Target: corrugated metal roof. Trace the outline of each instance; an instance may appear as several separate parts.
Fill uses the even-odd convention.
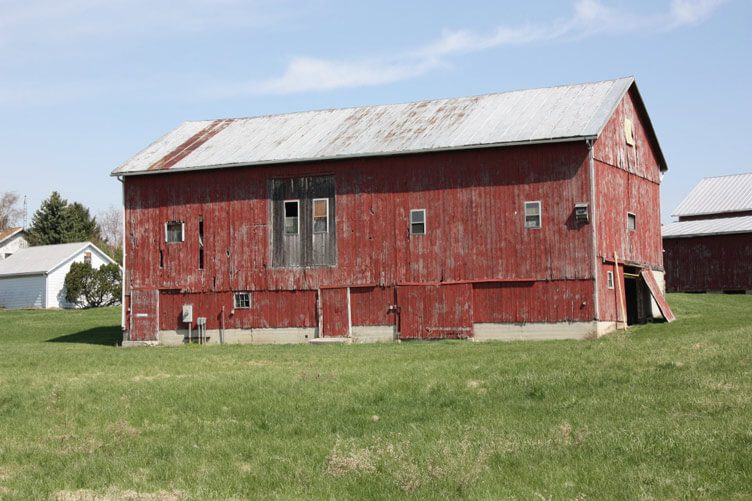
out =
[[[752,209],[752,173],[739,174],[715,177],[708,177],[701,180],[677,207],[673,215],[678,217],[685,216],[747,211]]]
[[[701,220],[676,222],[666,225],[662,227],[662,236],[665,238],[681,238],[686,237],[716,235],[740,233],[752,233],[752,216],[743,216]]]
[[[177,170],[184,170],[395,154],[537,142],[572,140],[598,136],[622,97],[635,82],[630,78],[477,96],[399,104],[304,112],[248,118],[185,122],[113,171],[112,175],[126,175]]]
[[[20,249],[8,258],[0,262],[0,276],[17,275],[34,275],[47,273],[75,254],[90,246],[96,248],[91,242],[78,242],[63,244],[31,247]]]
[[[23,231],[23,227],[10,227],[12,228],[7,228],[4,230],[0,231],[0,244],[1,244],[6,240],[20,232]]]

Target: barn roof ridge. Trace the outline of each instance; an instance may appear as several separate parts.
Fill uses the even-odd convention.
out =
[[[206,123],[221,120],[248,120],[260,118],[277,117],[300,114],[314,113],[332,111],[343,111],[377,107],[399,106],[423,103],[433,103],[443,101],[448,101],[478,98],[508,94],[519,92],[554,89],[630,80],[635,81],[633,74],[628,76],[584,82],[576,84],[557,84],[539,87],[519,88],[501,91],[467,95],[462,95],[442,97],[409,101],[399,101],[387,103],[374,103],[350,106],[317,108],[311,109],[290,111],[279,113],[264,113],[257,115],[235,116],[216,116],[212,118],[184,120],[182,123]]]
[[[594,139],[598,137],[624,95],[634,88],[651,137],[658,149],[661,171],[667,168],[634,80],[634,76],[610,80],[509,91],[481,95],[354,107],[290,112],[283,114],[184,122],[112,171],[111,175],[118,176],[276,164],[481,148]]]

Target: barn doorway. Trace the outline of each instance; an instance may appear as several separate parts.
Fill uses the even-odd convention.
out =
[[[633,325],[647,322],[652,317],[650,301],[651,296],[647,286],[641,276],[639,268],[629,267],[624,267],[624,286],[626,309],[627,325]]]

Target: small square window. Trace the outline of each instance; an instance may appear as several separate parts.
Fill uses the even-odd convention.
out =
[[[299,200],[288,200],[284,202],[284,231],[285,235],[295,235],[299,234]]]
[[[627,229],[631,231],[637,230],[636,229],[636,215],[633,213],[628,213],[627,216]]]
[[[325,198],[320,199],[313,199],[313,233],[328,233],[329,230],[328,226],[329,216],[329,200]]]
[[[607,288],[610,289],[614,289],[614,276],[612,271],[608,271],[607,274]]]
[[[234,308],[239,309],[246,309],[250,308],[250,292],[238,292],[234,294]]]
[[[525,202],[524,206],[525,210],[525,228],[532,229],[540,229],[542,225],[541,222],[541,201],[533,201],[531,202]]]
[[[426,209],[414,209],[410,211],[410,233],[413,235],[421,235],[426,234]]]
[[[170,221],[165,224],[165,241],[169,243],[175,243],[184,241],[184,223],[181,221]]]

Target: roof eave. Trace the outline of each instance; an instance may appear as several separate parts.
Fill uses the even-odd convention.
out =
[[[699,237],[718,236],[729,235],[748,234],[752,234],[752,230],[738,230],[736,231],[729,231],[706,233],[697,233],[678,235],[662,235],[662,238],[667,239],[678,239]]]
[[[356,158],[366,158],[398,156],[441,152],[496,148],[583,141],[593,140],[597,139],[597,135],[584,135],[577,136],[508,142],[467,145],[452,147],[419,149],[406,151],[362,153],[343,155],[336,155],[321,157],[296,158],[253,162],[245,162],[176,168],[148,171],[120,171],[116,169],[110,173],[110,177],[125,177],[176,172],[186,172],[241,167],[248,167],[297,163],[309,163],[314,162],[344,160]]]

